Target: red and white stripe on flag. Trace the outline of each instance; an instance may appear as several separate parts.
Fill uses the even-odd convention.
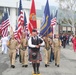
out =
[[[2,37],[4,37],[8,36],[8,27],[3,30],[2,31]]]
[[[24,12],[21,10],[20,14],[18,18],[18,32],[17,30],[18,34],[18,37],[21,39],[23,31],[24,18]]]
[[[57,25],[56,24],[56,17],[52,19],[51,22],[51,26]]]
[[[2,33],[3,38],[4,37],[8,35],[8,27],[10,24],[9,19],[8,19],[4,21],[3,20],[1,27]]]
[[[8,20],[3,21],[1,27],[2,27],[2,31],[3,30],[9,26],[10,24],[9,19],[6,19]]]
[[[15,39],[19,42],[20,42],[20,39],[17,31],[15,31],[14,34]]]

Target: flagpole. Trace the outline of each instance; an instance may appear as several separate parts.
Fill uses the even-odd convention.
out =
[[[16,4],[17,10],[16,8],[17,12],[16,19],[16,23],[17,25],[18,13],[18,2],[16,2]],[[15,25],[15,27],[16,27],[16,26]]]
[[[54,39],[55,27],[55,25],[53,25],[53,39]],[[53,11],[53,16],[54,14],[54,9]]]
[[[18,8],[19,2],[16,3],[17,7],[17,17],[18,15]]]
[[[7,14],[8,12],[8,19],[9,17],[9,12],[7,7],[6,10]],[[9,25],[8,28],[8,32],[10,32],[10,29],[11,25]],[[10,22],[10,19],[9,20]]]

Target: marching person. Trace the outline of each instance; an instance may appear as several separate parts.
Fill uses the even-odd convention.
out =
[[[63,34],[62,37],[62,45],[64,49],[66,46],[66,41],[67,39],[65,34]]]
[[[44,37],[45,47],[44,51],[45,53],[45,67],[49,66],[50,59],[51,53],[52,40],[49,38],[49,35],[47,35]]]
[[[22,68],[23,67],[28,67],[28,55],[27,46],[28,42],[26,36],[25,32],[24,34],[23,32],[21,41],[20,45],[21,57]]]
[[[7,54],[8,47],[7,46],[7,41],[9,40],[8,37],[3,37],[1,38],[2,48],[2,54]]]
[[[75,53],[76,51],[76,34],[72,39],[73,47]]]
[[[38,36],[37,35],[37,30],[33,29],[32,32],[32,34],[30,38],[29,39],[28,44],[30,48],[29,60],[33,63],[32,64],[34,70],[34,74],[40,74],[39,68],[40,64],[41,59],[42,60],[40,52],[40,46],[43,46],[44,44],[44,43],[43,39]]]
[[[53,40],[54,44],[53,42],[54,55],[55,62],[55,66],[59,67],[60,61],[60,53],[61,41],[59,38],[59,35],[57,33],[56,36]]]
[[[9,51],[10,63],[12,68],[15,68],[15,61],[16,53],[16,49],[18,49],[18,43],[16,39],[15,41],[14,34],[12,34],[10,39],[7,43],[8,49],[9,47]]]
[[[51,63],[54,59],[54,55],[53,44],[53,38],[49,38],[52,40],[51,49],[50,60]]]

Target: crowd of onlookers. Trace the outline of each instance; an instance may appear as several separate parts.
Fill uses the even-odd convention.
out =
[[[71,35],[66,34],[62,34],[61,36],[60,34],[60,38],[62,43],[63,48],[67,47],[66,46],[67,43],[69,46],[70,36]]]
[[[71,33],[71,35],[67,34],[63,34],[59,36],[61,37],[60,38],[62,43],[63,48],[65,48],[67,44],[68,46],[70,43],[70,41],[73,45],[74,52],[76,52],[76,35],[72,35]]]

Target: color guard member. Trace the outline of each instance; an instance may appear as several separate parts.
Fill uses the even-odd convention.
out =
[[[59,35],[57,33],[56,36],[53,41],[54,43],[53,47],[54,45],[53,49],[54,47],[54,56],[55,62],[55,66],[59,67],[60,61],[60,52],[61,44],[61,40],[59,39]]]

